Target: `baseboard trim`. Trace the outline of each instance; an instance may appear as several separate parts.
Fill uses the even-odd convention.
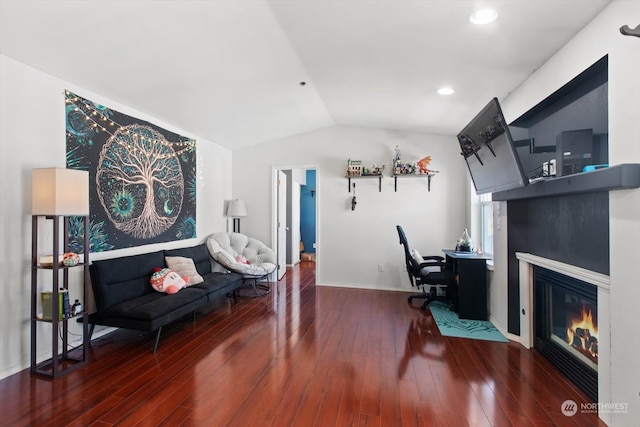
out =
[[[388,286],[382,287],[378,285],[363,284],[341,283],[324,283],[322,284],[316,284],[316,286],[321,287],[332,287],[347,288],[369,290],[374,290],[389,291],[411,293],[420,293],[421,291],[415,288],[396,288]]]
[[[520,336],[510,333],[505,329],[502,327],[501,323],[497,321],[497,319],[490,315],[489,319],[494,326],[510,341],[514,341],[520,343]]]
[[[29,359],[21,361],[21,363],[0,371],[0,380],[4,379],[10,376],[18,373],[26,369],[30,369],[30,360]],[[93,335],[92,340],[99,338],[112,332],[117,330],[119,328],[107,327],[103,328],[105,329],[95,330]],[[81,340],[78,339],[68,343],[72,346],[77,346],[81,344]]]

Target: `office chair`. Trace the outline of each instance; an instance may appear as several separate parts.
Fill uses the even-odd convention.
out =
[[[449,276],[443,256],[430,256],[422,257],[415,249],[412,253],[405,234],[401,226],[396,226],[399,235],[400,243],[404,248],[406,269],[412,286],[416,286],[422,289],[422,293],[408,296],[408,301],[410,305],[413,299],[420,298],[425,299],[421,307],[422,311],[426,309],[430,303],[437,300],[451,305],[456,308],[456,293]],[[446,285],[446,296],[437,296],[437,285]],[[427,286],[429,289],[427,293]]]

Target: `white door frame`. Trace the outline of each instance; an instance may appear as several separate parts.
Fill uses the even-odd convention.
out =
[[[289,201],[288,192],[288,184],[289,186],[287,175],[283,170],[277,170],[277,182],[278,186],[277,191],[277,208],[276,212],[277,242],[276,246],[277,274],[277,279],[281,280],[286,273],[287,243],[288,230],[287,213],[287,205]]]
[[[278,171],[297,169],[316,170],[316,189],[315,194],[316,202],[315,206],[316,214],[316,272],[320,271],[321,256],[321,249],[322,251],[320,228],[321,230],[320,209],[321,194],[320,187],[320,170],[317,165],[299,164],[291,164],[287,165],[273,165],[271,174],[272,178],[272,191],[271,200],[272,204],[271,217],[271,233],[272,237],[271,246],[274,250],[277,250],[277,211],[278,207],[277,202],[278,180]]]

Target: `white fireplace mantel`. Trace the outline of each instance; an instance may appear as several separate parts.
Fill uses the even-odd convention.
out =
[[[528,253],[516,252],[516,258],[527,263],[545,268],[577,279],[594,285],[601,288],[610,289],[610,280],[609,276],[589,270],[538,256]]]
[[[535,338],[533,312],[534,299],[533,266],[538,266],[595,285],[597,289],[598,344],[598,401],[603,402],[611,402],[610,375],[610,355],[611,351],[610,340],[610,276],[528,253],[516,252],[516,257],[519,261],[520,318],[520,342],[524,347],[529,348],[533,347]]]

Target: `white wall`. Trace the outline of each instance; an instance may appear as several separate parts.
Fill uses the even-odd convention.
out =
[[[412,246],[425,254],[441,254],[441,248],[452,248],[466,225],[466,188],[468,177],[455,137],[341,126],[336,126],[260,145],[233,151],[233,182],[234,196],[246,200],[249,213],[243,220],[243,230],[267,243],[272,241],[271,233],[273,217],[270,210],[272,199],[271,167],[282,165],[316,166],[317,172],[316,194],[318,206],[317,229],[317,281],[319,285],[328,285],[397,290],[411,290],[409,279],[403,270],[404,258],[395,226],[402,225]],[[378,180],[373,178],[356,180],[357,207],[353,212],[350,207],[351,196],[345,176],[347,159],[359,159],[368,167],[372,163],[386,163],[391,165],[396,144],[401,148],[403,162],[414,162],[427,155],[433,158],[430,168],[441,171],[432,179],[431,192],[427,191],[426,178],[406,178],[398,180],[398,191],[394,193],[394,184],[388,168],[382,181],[382,191],[378,192]],[[383,266],[384,272],[378,272],[378,264]]]
[[[30,344],[30,270],[31,236],[31,169],[37,167],[65,167],[65,109],[64,90],[68,89],[79,95],[183,135],[196,139],[197,137],[118,103],[48,75],[0,54],[0,198],[3,202],[0,206],[0,262],[2,298],[0,298],[0,379],[29,366]],[[231,151],[210,142],[198,140],[198,171],[199,177],[197,211],[197,228],[198,238],[194,239],[100,253],[92,255],[93,260],[172,247],[187,246],[198,243],[207,235],[225,229],[224,200],[231,198]],[[51,327],[47,324],[40,324],[38,350],[50,348]]]
[[[552,58],[502,104],[508,122],[513,120],[566,83],[604,55],[609,54],[609,164],[640,163],[640,39],[636,37],[622,36],[618,28],[625,24],[634,27],[640,23],[640,1],[616,0],[608,7]],[[600,402],[628,404],[627,412],[600,415],[609,425],[622,426],[637,425],[640,414],[640,330],[637,326],[637,315],[640,304],[640,287],[638,283],[638,257],[637,244],[640,240],[640,189],[615,191],[610,193],[610,278],[611,283],[610,302],[611,309],[610,328],[611,337],[610,396],[599,396]],[[500,266],[506,270],[506,258]]]

